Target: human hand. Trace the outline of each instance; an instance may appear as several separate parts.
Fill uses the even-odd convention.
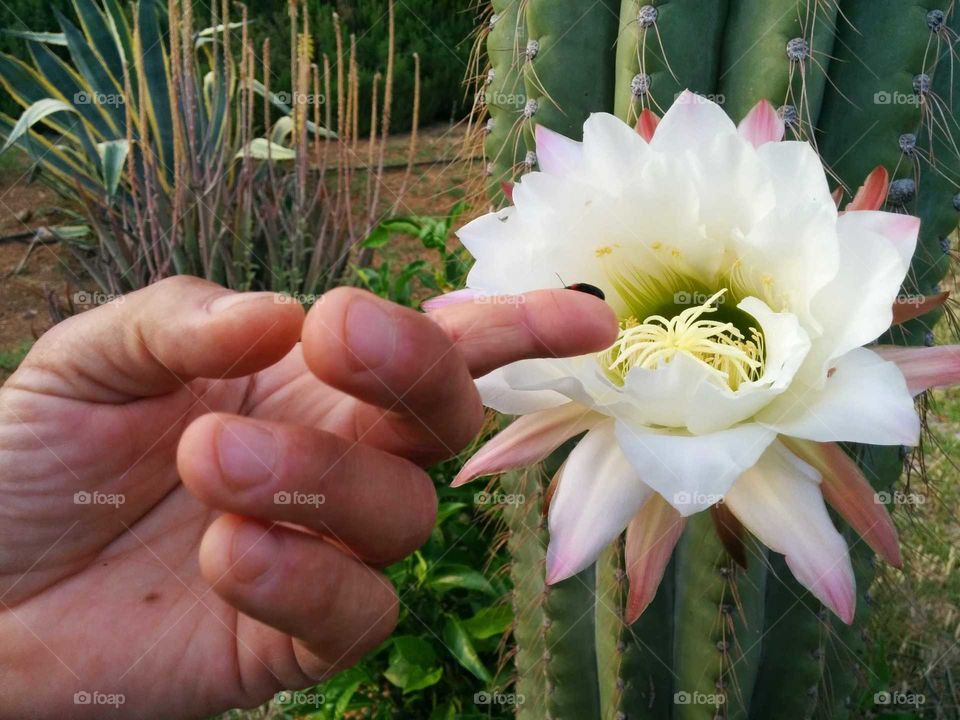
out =
[[[0,665],[0,717],[204,717],[231,707],[259,705],[281,689],[306,687],[355,662],[387,637],[396,622],[398,596],[377,568],[399,559],[423,543],[432,528],[436,505],[433,485],[421,466],[455,454],[477,433],[484,414],[471,378],[521,358],[583,354],[611,344],[617,322],[601,300],[562,290],[529,293],[522,304],[454,304],[426,316],[350,288],[331,291],[305,316],[300,306],[268,293],[237,294],[195,278],[177,276],[58,324],[41,338],[15,374],[0,389]]]

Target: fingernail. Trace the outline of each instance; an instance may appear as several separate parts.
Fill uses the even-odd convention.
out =
[[[276,535],[263,525],[249,521],[241,523],[235,530],[232,541],[230,558],[231,566],[230,573],[240,581],[249,582],[256,580],[271,568],[279,552],[281,541]]]
[[[396,342],[396,330],[397,320],[386,311],[381,304],[365,297],[359,297],[351,302],[346,314],[346,339],[348,347],[348,360],[356,370],[373,370],[389,362],[394,354]]]
[[[226,482],[241,489],[268,482],[273,475],[276,452],[276,440],[272,432],[252,422],[227,422],[220,432],[219,443],[220,466]]]
[[[267,298],[274,298],[279,305],[282,301],[283,296],[270,292],[233,292],[217,296],[209,305],[209,310],[213,313],[218,313],[226,311],[239,305],[257,301],[261,301]]]

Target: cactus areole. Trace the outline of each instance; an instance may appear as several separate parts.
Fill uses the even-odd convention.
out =
[[[825,499],[888,561],[899,565],[897,538],[886,511],[856,467],[834,442],[916,445],[921,427],[912,397],[929,387],[955,382],[960,374],[951,348],[895,348],[871,344],[895,323],[895,305],[917,243],[919,219],[908,214],[879,211],[887,190],[871,181],[844,211],[839,211],[819,156],[807,142],[783,140],[785,122],[769,102],[760,102],[737,127],[717,104],[684,91],[646,137],[611,114],[594,113],[584,122],[582,143],[537,126],[535,134],[538,171],[528,173],[513,187],[512,206],[471,221],[458,236],[476,259],[467,286],[479,293],[510,294],[557,286],[557,277],[572,278],[599,289],[620,318],[620,336],[607,351],[574,359],[523,360],[477,380],[486,405],[519,418],[466,463],[455,483],[537,462],[567,440],[585,432],[558,473],[549,512],[548,582],[560,581],[584,570],[640,514],[681,519],[718,505],[784,559],[796,578],[847,624],[855,615],[855,582],[847,545],[828,514]],[[640,584],[660,576],[646,562]]]

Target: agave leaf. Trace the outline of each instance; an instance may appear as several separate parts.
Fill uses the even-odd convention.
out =
[[[65,191],[75,191],[78,180],[82,189],[95,192],[99,184],[87,171],[85,167],[78,164],[68,156],[63,147],[56,145],[44,136],[23,134],[15,140],[8,140],[17,122],[10,117],[0,112],[0,137],[8,138],[7,144],[18,147],[24,151],[36,162],[51,174],[51,181],[62,186]]]
[[[129,149],[129,143],[125,139],[98,143],[97,148],[100,157],[102,173],[108,196],[112,198],[115,194],[121,178]]]
[[[73,5],[83,31],[92,49],[103,62],[105,67],[117,83],[122,85],[123,73],[123,64],[117,40],[104,15],[91,0],[73,0]]]
[[[0,32],[6,35],[34,42],[63,46],[67,45],[66,39],[64,33],[38,32],[5,29]]]
[[[235,158],[249,157],[260,160],[294,160],[297,156],[295,151],[289,148],[267,140],[266,138],[256,138],[251,141],[235,155]]]
[[[294,130],[294,122],[292,117],[288,116],[283,116],[275,122],[271,130],[270,139],[272,143],[285,146],[289,146],[288,140]]]
[[[271,91],[268,93],[262,82],[254,79],[247,83],[253,91],[262,96],[267,95],[270,104],[279,109],[286,115],[292,115],[293,111],[291,107],[281,99],[281,97]],[[337,137],[335,132],[317,125],[311,121],[307,121],[307,129],[321,137],[334,139]]]
[[[60,100],[51,98],[46,98],[35,102],[26,109],[17,121],[0,151],[1,154],[8,149],[35,124],[51,114],[59,112],[77,112],[73,106]]]
[[[107,11],[107,21],[119,44],[122,49],[122,56],[128,66],[132,61],[134,56],[133,49],[133,41],[131,29],[125,12],[117,0],[105,0],[104,4]]]
[[[211,37],[218,33],[222,33],[224,29],[224,24],[218,24],[218,25],[206,28],[200,31],[195,34],[197,38]],[[242,28],[244,23],[241,21],[237,21],[228,24],[228,29],[237,29]],[[250,20],[247,25],[254,24]]]
[[[145,103],[150,125],[164,171],[160,175],[161,181],[168,189],[174,174],[174,130],[169,92],[170,70],[155,0],[142,0],[138,5],[139,34],[135,37],[136,58],[145,79],[145,87],[141,89],[141,102]]]

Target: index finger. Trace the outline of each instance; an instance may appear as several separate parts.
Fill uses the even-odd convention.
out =
[[[442,328],[463,356],[473,377],[479,377],[507,364],[524,359],[576,356],[605,349],[615,341],[618,330],[617,319],[611,307],[597,297],[568,289],[547,289],[516,295],[493,298],[477,296],[427,312],[428,316]]]

